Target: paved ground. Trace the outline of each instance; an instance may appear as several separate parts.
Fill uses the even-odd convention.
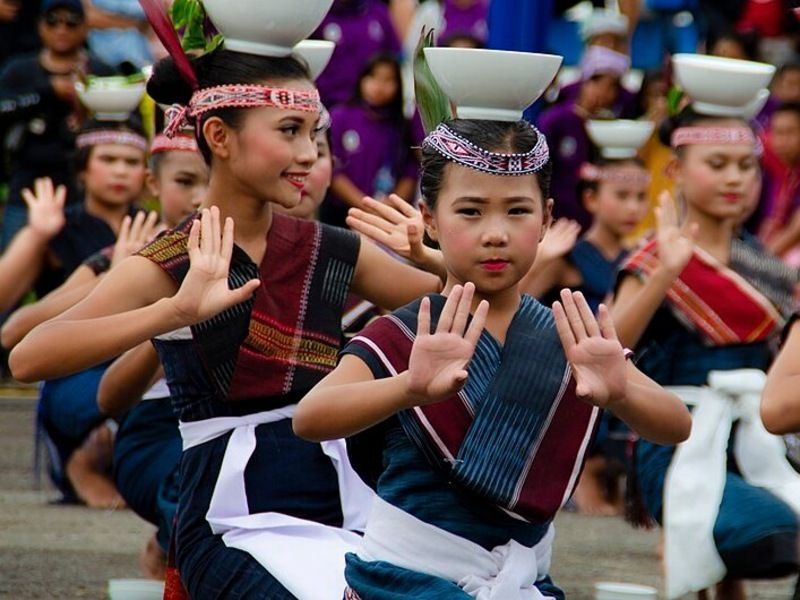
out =
[[[93,511],[80,507],[55,506],[48,503],[53,493],[34,490],[31,477],[32,435],[34,400],[18,391],[0,390],[0,598],[19,600],[47,598],[104,598],[108,578],[138,577],[137,555],[152,528],[128,511]],[[553,578],[568,592],[569,598],[591,599],[594,581],[609,580],[660,586],[659,567],[654,552],[658,533],[634,531],[618,519],[587,518],[566,514],[559,518]],[[792,581],[750,585],[751,598],[779,600],[791,598]]]

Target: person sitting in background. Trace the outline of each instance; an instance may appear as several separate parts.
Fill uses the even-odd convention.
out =
[[[488,37],[488,26],[487,22],[489,6],[489,0],[443,0],[443,20],[441,29],[438,36],[441,45],[452,46],[452,38],[466,35],[478,41],[480,45],[484,45]]]
[[[90,49],[114,67],[128,62],[138,68],[154,63],[147,36],[148,26],[138,0],[83,0],[90,31],[88,41]]]

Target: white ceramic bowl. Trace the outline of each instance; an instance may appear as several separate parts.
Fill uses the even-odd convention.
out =
[[[746,107],[743,112],[742,117],[747,120],[753,119],[759,114],[766,104],[771,94],[769,89],[765,88],[758,91],[757,95]]]
[[[138,107],[145,92],[146,84],[143,82],[131,84],[125,83],[124,78],[114,77],[98,78],[92,81],[88,87],[80,82],[75,84],[77,94],[82,103],[95,114],[96,118],[102,120],[112,120],[121,121],[127,119],[130,113]]]
[[[652,587],[634,584],[607,582],[600,582],[595,584],[595,600],[658,600],[658,590]]]
[[[520,120],[524,110],[540,96],[550,84],[557,73],[563,58],[557,55],[491,50],[456,48],[425,48],[425,57],[433,75],[444,92],[456,104],[458,118],[510,121]]]
[[[271,56],[286,56],[292,53],[294,46],[313,32],[320,24],[330,8],[334,0],[204,0],[203,4],[210,19],[225,38],[225,48],[239,52]]]
[[[693,108],[702,114],[717,116],[739,116],[743,113],[745,105],[749,104],[760,90],[768,85],[775,71],[775,66],[763,63],[695,54],[675,54],[672,59],[673,68],[676,80],[693,101]]]
[[[108,593],[110,600],[161,600],[164,592],[164,582],[142,579],[111,579],[108,583]]]
[[[335,49],[335,42],[324,40],[303,40],[294,47],[294,54],[300,56],[308,64],[312,79],[316,80],[318,76],[322,73],[327,66]]]
[[[586,130],[593,143],[600,148],[603,156],[607,158],[629,158],[635,156],[639,148],[647,142],[654,129],[654,123],[649,121],[629,120],[621,119],[617,120],[590,120],[586,122]]]

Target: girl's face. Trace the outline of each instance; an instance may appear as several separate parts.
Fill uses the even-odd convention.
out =
[[[157,176],[151,174],[148,179],[148,183],[154,195],[158,196],[161,208],[162,219],[168,227],[174,227],[199,207],[206,193],[208,186],[208,169],[200,154],[195,152],[179,151],[173,151],[162,156],[159,163]]]
[[[596,113],[605,109],[610,109],[615,103],[619,93],[620,84],[618,76],[607,74],[600,74],[592,77],[583,82],[581,90],[581,105],[591,114]]]
[[[449,277],[449,283],[460,284],[472,281],[482,295],[492,295],[515,286],[529,270],[534,261],[538,245],[549,222],[552,201],[544,202],[535,175],[504,177],[484,173],[455,164],[447,164],[443,174],[444,179],[435,208],[431,211],[423,206],[423,214],[429,235],[440,244]]]
[[[622,238],[631,233],[647,214],[647,187],[638,183],[615,181],[600,181],[596,191],[588,190],[584,197],[584,202],[588,212],[592,214],[595,219],[617,237]]]
[[[734,219],[738,221],[746,210],[760,183],[759,165],[752,144],[740,145],[695,145],[686,147],[685,151],[679,165],[676,181],[681,190],[689,208],[707,216],[719,220]]]
[[[363,77],[360,84],[361,88],[360,90],[363,100],[369,105],[376,108],[387,106],[394,100],[399,91],[399,84],[397,80],[395,68],[388,64],[380,63],[375,66],[371,72]]]
[[[139,199],[143,190],[147,172],[144,152],[129,145],[117,144],[103,144],[92,147],[83,177],[87,194],[100,202],[115,206],[128,205]]]
[[[302,198],[299,204],[293,208],[289,209],[279,208],[280,212],[302,219],[313,219],[319,206],[324,199],[331,182],[333,170],[333,160],[327,139],[324,134],[319,134],[317,139],[318,157],[311,170],[302,193]]]
[[[232,141],[228,146],[228,168],[243,193],[290,209],[300,203],[303,191],[317,156],[316,129],[320,113],[267,107],[248,109],[241,128],[232,132]],[[289,89],[314,90],[311,82],[299,80],[285,84]]]

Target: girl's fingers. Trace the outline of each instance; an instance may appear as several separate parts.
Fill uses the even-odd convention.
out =
[[[209,253],[211,250],[212,227],[211,222],[211,213],[209,209],[206,208],[202,211],[200,220],[201,226],[201,236],[199,241],[198,248],[204,253]]]
[[[488,301],[482,300],[479,304],[474,314],[471,322],[464,337],[474,348],[477,344],[483,331],[488,313],[489,307]]]
[[[33,192],[28,188],[24,188],[21,192],[22,197],[28,209],[31,210],[33,206],[36,202],[36,198]]]
[[[361,211],[361,214],[357,215],[357,219],[367,224],[377,228],[389,234],[393,229],[393,222],[386,218],[367,212]]]
[[[563,289],[560,294],[561,302],[567,317],[570,327],[577,342],[580,342],[587,337],[587,332],[582,318],[573,298],[571,291],[567,289]]]
[[[601,335],[600,328],[595,317],[590,308],[584,296],[581,292],[573,292],[573,298],[577,307],[586,331],[590,337],[596,337]]]
[[[380,219],[394,225],[399,224],[403,219],[403,215],[394,208],[383,203],[370,198],[366,203],[372,212],[374,214],[366,213],[364,214],[370,216],[374,219]]]
[[[59,208],[63,209],[66,201],[67,193],[67,189],[65,185],[60,185],[56,188],[55,195],[55,202]]]
[[[221,248],[222,229],[222,225],[220,217],[220,213],[218,207],[212,205],[211,209],[212,241],[211,249],[214,256],[219,256]]]
[[[567,353],[576,343],[576,341],[571,328],[569,324],[567,316],[561,303],[557,301],[552,304],[553,314],[557,331],[563,348]]]
[[[232,256],[234,241],[234,221],[231,217],[227,217],[224,224],[221,245],[220,255],[225,262],[229,266]]]
[[[421,301],[418,316],[417,331],[416,333],[418,338],[429,335],[431,334],[430,327],[430,301],[428,297],[424,297]]]
[[[146,237],[148,242],[152,238],[158,225],[159,218],[159,214],[155,211],[151,211],[148,216],[146,223]]]
[[[463,291],[463,287],[459,285],[455,285],[452,289],[447,299],[444,307],[438,321],[436,331],[438,333],[448,333],[451,331],[455,313],[459,304]]]
[[[234,306],[243,302],[251,298],[260,285],[260,280],[256,279],[251,279],[239,288],[230,291],[229,297],[231,301],[228,306]]]
[[[467,324],[471,308],[472,300],[475,289],[475,285],[469,282],[465,285],[454,316],[451,332],[463,337]]]
[[[202,224],[200,220],[196,219],[192,222],[187,242],[187,248],[190,258],[190,263],[196,258],[199,250],[200,235]]]
[[[415,218],[420,215],[419,211],[414,208],[411,204],[396,194],[390,194],[388,198],[388,203],[406,217],[411,218]]]
[[[129,237],[134,240],[138,239],[141,235],[141,230],[144,223],[145,215],[146,214],[142,211],[137,212],[132,221],[129,233]]]
[[[347,225],[356,232],[360,233],[377,242],[385,245],[390,246],[391,239],[391,235],[379,228],[369,224],[359,218],[348,216],[346,220]]]
[[[131,226],[131,217],[127,214],[122,221],[117,239],[118,242],[125,242],[129,237]]]
[[[613,320],[609,310],[605,304],[600,304],[598,311],[598,320],[601,333],[603,338],[616,341],[618,338]]]

